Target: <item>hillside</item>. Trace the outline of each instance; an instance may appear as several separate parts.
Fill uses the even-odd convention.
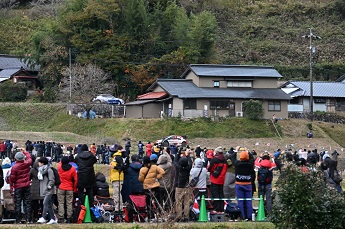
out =
[[[55,72],[68,64],[67,44],[73,45],[72,61],[84,63],[92,60],[103,68],[112,72],[118,84],[125,83],[118,88],[119,92],[133,97],[139,91],[147,88],[150,82],[147,78],[133,80],[134,75],[140,74],[149,78],[160,77],[177,78],[189,63],[242,64],[270,65],[276,67],[283,76],[283,80],[294,79],[304,80],[309,79],[309,40],[301,37],[310,33],[308,28],[312,28],[313,33],[323,39],[313,41],[316,51],[313,56],[314,78],[318,80],[334,80],[345,73],[345,55],[344,32],[345,2],[341,0],[330,1],[322,0],[317,1],[311,0],[298,1],[294,0],[262,0],[258,1],[248,0],[220,0],[196,1],[178,0],[176,4],[184,9],[189,17],[195,16],[207,11],[212,13],[216,20],[216,26],[213,34],[207,34],[209,28],[204,22],[208,22],[207,16],[203,18],[203,26],[194,28],[195,35],[199,43],[188,50],[189,46],[184,46],[185,39],[193,39],[186,34],[178,39],[169,28],[170,24],[164,27],[164,21],[160,22],[163,12],[153,14],[151,8],[158,3],[164,5],[168,4],[166,0],[153,0],[147,1],[147,17],[151,17],[145,32],[142,28],[134,28],[145,34],[132,41],[120,36],[125,29],[124,37],[131,31],[128,27],[121,28],[120,23],[112,35],[114,40],[108,43],[106,35],[99,37],[99,28],[106,28],[114,25],[105,21],[85,23],[87,25],[95,23],[95,33],[83,39],[94,39],[94,44],[80,40],[72,40],[79,36],[72,29],[73,22],[68,28],[58,28],[64,22],[55,12],[61,12],[60,6],[64,2],[74,2],[76,5],[83,1],[57,1],[53,5],[46,1],[29,4],[37,1],[24,1],[28,4],[17,7],[5,7],[0,10],[0,53],[19,55],[42,55],[36,57],[46,69],[51,74],[59,74]],[[81,16],[68,19],[74,21],[88,16],[81,14],[81,7],[71,14]],[[123,11],[125,1],[113,1],[120,5],[118,12],[127,13]],[[56,55],[56,59],[44,59],[52,54]],[[133,73],[131,77],[123,73],[124,71]],[[131,46],[130,41],[135,45],[129,49],[121,48]],[[84,18],[77,26],[82,26]],[[53,35],[61,31],[67,33]],[[136,42],[145,46],[135,46]],[[109,50],[109,46],[119,48]],[[99,53],[94,53],[94,49],[99,49]],[[199,52],[198,45],[204,50]],[[179,33],[187,33],[186,29]],[[55,62],[57,66],[49,66]],[[169,49],[171,43],[174,49]],[[113,34],[119,34],[118,38]],[[193,56],[187,56],[194,52]]]
[[[213,148],[219,146],[227,148],[234,147],[238,145],[259,151],[267,150],[272,151],[278,148],[284,149],[287,147],[295,150],[299,148],[332,150],[337,149],[339,153],[344,154],[341,150],[345,145],[344,135],[345,131],[344,125],[319,122],[313,122],[313,128],[314,138],[309,139],[305,136],[308,131],[307,125],[311,122],[301,119],[280,120],[277,127],[282,138],[278,136],[270,121],[252,121],[245,118],[230,118],[216,122],[203,118],[182,121],[176,118],[166,119],[103,119],[87,120],[67,115],[65,106],[61,104],[36,104],[24,103],[12,104],[2,103],[0,117],[0,139],[9,139],[18,141],[22,143],[29,139],[35,141],[39,140],[60,142],[65,144],[70,143],[74,144],[81,143],[113,144],[117,142],[123,144],[131,138],[133,149],[136,149],[136,143],[140,140],[145,141],[154,141],[170,134],[187,135],[191,146],[195,147],[199,144],[203,147]]]

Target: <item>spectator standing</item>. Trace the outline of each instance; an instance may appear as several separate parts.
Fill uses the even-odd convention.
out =
[[[95,143],[93,143],[90,147],[90,152],[94,154],[96,156],[97,147]]]
[[[31,186],[31,200],[32,212],[33,222],[35,222],[40,218],[41,214],[39,214],[39,210],[41,209],[40,213],[43,209],[43,196],[41,196],[40,191],[40,181],[38,178],[38,167],[39,167],[38,163],[38,159],[36,159],[30,171]]]
[[[273,174],[273,170],[276,166],[275,161],[274,163],[274,158],[273,156],[271,160],[271,156],[266,152],[256,159],[254,163],[256,168],[258,169],[258,174],[257,178],[258,182],[258,197],[262,196],[265,200],[265,204],[267,212],[268,213],[270,213],[272,209],[272,188]]]
[[[151,143],[150,144],[150,140],[146,145],[145,147],[146,149],[146,156],[150,157],[152,153],[152,147],[153,147]]]
[[[199,176],[199,178],[198,182],[194,188],[193,189],[193,194],[195,199],[199,199],[199,205],[200,203],[201,198],[203,195],[206,199],[208,196],[206,184],[207,174],[207,169],[203,167],[204,163],[203,162],[200,158],[196,158],[194,162],[194,166],[193,167],[190,171],[190,179],[192,179]]]
[[[226,198],[234,198],[236,197],[235,190],[235,168],[231,160],[232,155],[235,154],[234,149],[232,146],[229,151],[226,153],[225,157],[227,164],[227,170],[226,174],[223,189],[225,199]]]
[[[16,162],[11,169],[11,174],[9,178],[10,183],[13,184],[14,188],[15,211],[16,215],[16,223],[20,223],[22,218],[21,207],[23,202],[26,219],[27,222],[31,222],[32,219],[29,213],[31,213],[31,201],[30,178],[30,169],[32,161],[30,154],[22,148],[22,151],[16,153],[14,157]]]
[[[122,201],[121,190],[124,180],[124,174],[126,171],[125,163],[123,162],[122,153],[118,151],[113,154],[113,160],[110,164],[111,169],[110,172],[110,181],[112,185],[113,191],[113,198],[116,203],[115,207],[115,211],[121,211],[123,205]]]
[[[154,164],[151,163],[150,158],[151,157],[145,156],[144,155],[143,161],[143,165],[139,172],[139,175],[138,180],[143,183],[143,187],[146,195],[146,203],[149,211],[148,216],[149,219],[152,219],[154,215],[152,204],[152,197],[156,198],[156,200],[159,193],[159,189],[160,183],[157,181],[162,178],[165,173],[163,169]],[[156,156],[155,154],[151,154],[152,157]]]
[[[252,219],[252,186],[251,182],[252,178],[252,173],[254,166],[254,157],[250,158],[249,153],[244,149],[240,147],[240,160],[237,160],[237,153],[232,155],[231,159],[235,167],[236,190],[236,194],[237,198],[245,198],[245,200],[238,200],[238,205],[241,211],[242,217],[243,219],[250,220]]]
[[[226,174],[227,170],[227,163],[225,158],[223,154],[223,150],[222,147],[217,147],[214,152],[214,156],[211,160],[209,165],[208,170],[210,173],[210,179],[211,185],[210,187],[212,198],[224,198],[223,188]],[[216,211],[216,214],[220,214],[224,212],[224,201],[214,201],[213,203],[214,211]]]
[[[172,164],[172,160],[170,156],[167,152],[167,147],[164,147],[162,153],[159,157],[157,161],[157,165],[164,170],[165,174],[163,175],[162,179],[159,180],[160,186],[160,191],[159,191],[161,195],[161,203],[160,203],[164,210],[166,208],[172,205],[170,196],[172,189],[172,176],[173,178],[172,171],[173,173]]]
[[[53,170],[51,169],[49,163],[48,165],[48,160],[46,157],[42,157],[38,159],[38,166],[39,164],[38,173],[38,178],[40,181],[40,195],[44,198],[43,201],[43,206],[42,217],[36,222],[41,223],[45,223],[48,221],[47,225],[48,224],[57,224],[53,210],[52,204],[53,206],[52,197],[54,193],[55,195],[55,179]]]
[[[67,217],[66,222],[71,224],[72,220],[72,215],[73,193],[78,191],[77,190],[77,172],[75,168],[71,165],[69,163],[69,159],[67,156],[63,156],[60,163],[58,165],[58,173],[60,177],[61,183],[58,188],[57,194],[58,202],[58,211],[59,223],[65,222],[64,221],[65,205],[66,207]]]
[[[129,156],[130,154],[131,142],[129,141],[127,141],[126,145],[125,143],[125,148],[126,156]]]
[[[139,141],[137,145],[138,147],[138,154],[140,159],[144,158],[143,157],[144,151],[144,143],[143,145],[142,141]]]
[[[135,194],[139,194],[143,193],[143,186],[142,182],[139,182],[138,180],[140,169],[142,168],[142,164],[140,163],[138,155],[132,155],[131,160],[132,160],[132,164],[131,162],[128,169],[128,179],[130,184],[129,193],[130,195]]]
[[[92,206],[94,202],[93,188],[94,188],[96,180],[95,181],[95,176],[94,165],[97,161],[95,155],[90,152],[87,145],[83,144],[80,148],[81,152],[77,154],[76,159],[75,157],[75,162],[78,166],[78,174],[77,172],[78,182],[77,186],[78,190],[78,195],[80,200],[83,205],[85,202],[84,189],[87,196],[88,195],[90,206]]]
[[[190,157],[189,154],[185,156],[181,156],[181,149],[178,154],[175,156],[174,160],[174,164],[176,171],[175,180],[176,190],[175,188],[176,214],[176,220],[179,221],[188,221],[189,219],[190,204],[192,200],[188,187],[189,185],[189,181],[190,171],[192,167],[192,162]]]
[[[0,144],[0,159],[2,159],[6,157],[6,154],[5,156],[6,152],[6,146],[4,141],[3,140]]]

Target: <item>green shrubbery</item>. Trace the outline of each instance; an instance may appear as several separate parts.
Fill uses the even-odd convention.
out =
[[[333,189],[326,187],[322,171],[306,173],[301,172],[301,169],[293,164],[287,164],[285,168],[282,171],[279,179],[277,182],[277,197],[274,202],[273,211],[271,215],[271,220],[277,228],[345,228],[345,199],[343,194],[339,194]]]
[[[27,88],[25,84],[17,83],[13,83],[12,81],[8,81],[1,84],[0,85],[0,101],[3,102],[18,102],[25,101],[27,97]]]
[[[264,112],[263,107],[261,102],[256,100],[249,100],[249,102],[245,103],[245,110],[246,116],[250,119],[255,120],[259,120],[263,118]]]

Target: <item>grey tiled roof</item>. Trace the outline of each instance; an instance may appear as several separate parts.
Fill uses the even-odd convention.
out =
[[[38,71],[39,70],[39,66],[36,66],[32,67],[23,60],[19,59],[20,58],[4,55],[0,55],[0,69],[18,69],[18,71],[21,67],[25,69],[26,70]]]
[[[176,96],[180,98],[212,98],[217,99],[234,98],[259,99],[282,100],[289,100],[292,98],[280,89],[266,89],[244,88],[200,88],[195,85],[191,80],[178,80],[162,79],[158,79],[157,84],[161,86],[168,93],[173,96]]]
[[[270,66],[260,66],[238,65],[216,65],[196,64],[191,64],[187,70],[183,73],[181,78],[184,78],[187,73],[191,70],[198,76],[217,77],[242,77],[240,78],[247,77],[267,77],[280,78],[283,76],[276,70]]]
[[[339,82],[326,82],[317,81],[313,82],[313,96],[318,97],[345,97],[345,83]],[[297,96],[310,96],[310,82],[308,81],[292,81],[288,82],[290,83],[301,89],[291,93],[290,95],[294,97]]]
[[[1,71],[0,69],[0,77],[5,77],[9,78],[10,77],[14,74],[18,72],[20,69],[21,68],[16,68],[18,69],[5,69]]]

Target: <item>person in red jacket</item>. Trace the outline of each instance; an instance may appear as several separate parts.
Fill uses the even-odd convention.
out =
[[[210,160],[210,164],[209,165],[208,170],[210,173],[210,180],[211,184],[210,189],[212,198],[224,198],[223,188],[225,180],[225,176],[227,171],[227,162],[223,154],[223,148],[221,147],[217,147],[214,152],[214,157]],[[210,213],[212,214],[222,214],[224,211],[224,201],[214,201],[213,205],[214,209],[214,211]]]
[[[16,153],[14,157],[16,161],[11,170],[11,173],[9,179],[10,183],[13,184],[15,190],[14,192],[16,223],[21,223],[22,217],[21,210],[22,202],[23,202],[26,219],[27,223],[32,221],[30,211],[31,213],[31,202],[30,179],[30,168],[32,164],[32,160],[30,154],[23,149],[22,151]]]
[[[6,146],[3,140],[0,144],[0,159],[4,159],[5,158]]]
[[[67,212],[67,217],[66,222],[68,223],[72,223],[72,218],[73,210],[72,212],[73,196],[73,192],[77,193],[77,174],[76,170],[73,166],[69,164],[69,159],[67,156],[63,156],[60,163],[59,163],[57,167],[61,182],[61,184],[59,185],[57,193],[59,207],[58,205],[58,214],[59,220],[58,218],[59,223],[63,223],[64,221],[65,206],[66,204]]]
[[[146,147],[146,156],[150,157],[152,153],[152,147],[153,147],[151,143],[149,142],[148,142],[145,147]]]

